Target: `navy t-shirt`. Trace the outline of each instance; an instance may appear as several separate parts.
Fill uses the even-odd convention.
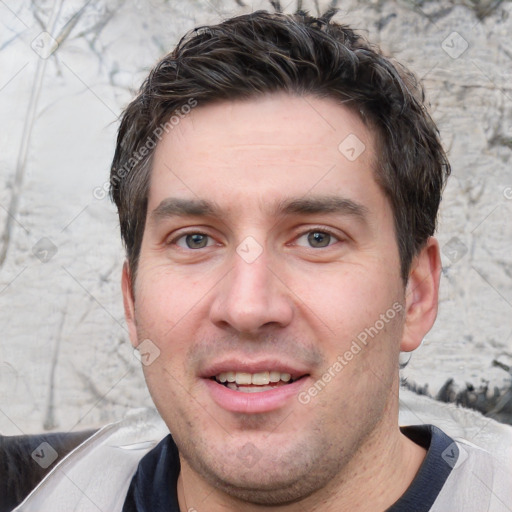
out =
[[[385,512],[428,512],[432,506],[448,477],[458,457],[458,449],[453,440],[437,427],[430,425],[400,427],[402,433],[427,450],[427,454],[415,478],[404,494]],[[169,434],[154,448],[142,458],[132,479],[123,508],[123,512],[180,512],[177,494],[177,481],[180,470],[180,463],[178,450],[171,436]],[[446,461],[447,456],[450,460]]]

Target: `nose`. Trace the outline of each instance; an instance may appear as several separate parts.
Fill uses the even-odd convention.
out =
[[[231,259],[231,269],[216,287],[216,294],[210,309],[210,321],[222,329],[230,328],[240,333],[256,334],[270,327],[285,327],[290,324],[293,316],[293,306],[290,292],[275,269],[270,268],[268,259],[265,250],[255,261],[249,262],[235,252]]]

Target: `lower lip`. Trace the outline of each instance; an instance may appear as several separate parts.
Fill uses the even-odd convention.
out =
[[[304,377],[292,383],[279,386],[274,389],[265,391],[249,393],[233,390],[211,379],[204,379],[206,385],[215,403],[225,410],[237,413],[252,414],[269,412],[283,407],[288,404],[290,400],[297,399],[300,390],[306,383],[308,377]]]

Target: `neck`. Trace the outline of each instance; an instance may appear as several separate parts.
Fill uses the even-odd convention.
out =
[[[232,497],[212,486],[199,475],[181,457],[181,471],[178,481],[178,498],[181,511],[199,511],[206,509],[212,512],[265,512],[290,512],[300,510],[308,510],[312,512],[339,512],[339,510],[352,510],[356,512],[369,512],[384,511],[399,499],[411,483],[425,457],[426,451],[401,433],[395,420],[376,427],[351,460],[327,486],[306,497],[299,502],[277,506],[267,506],[244,502]],[[383,418],[398,418],[398,409],[397,404],[393,415],[388,410]]]

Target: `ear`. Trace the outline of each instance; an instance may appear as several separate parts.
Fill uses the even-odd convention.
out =
[[[132,278],[129,266],[127,261],[125,261],[123,266],[122,275],[122,288],[124,309],[125,317],[129,331],[129,335],[131,343],[135,348],[138,344],[137,333],[135,319],[135,309],[132,282]]]
[[[400,350],[407,352],[415,350],[421,343],[424,337],[433,325],[437,315],[439,284],[441,272],[441,261],[438,242],[435,238],[430,237],[420,253],[413,259],[406,288],[405,307],[405,325]]]

